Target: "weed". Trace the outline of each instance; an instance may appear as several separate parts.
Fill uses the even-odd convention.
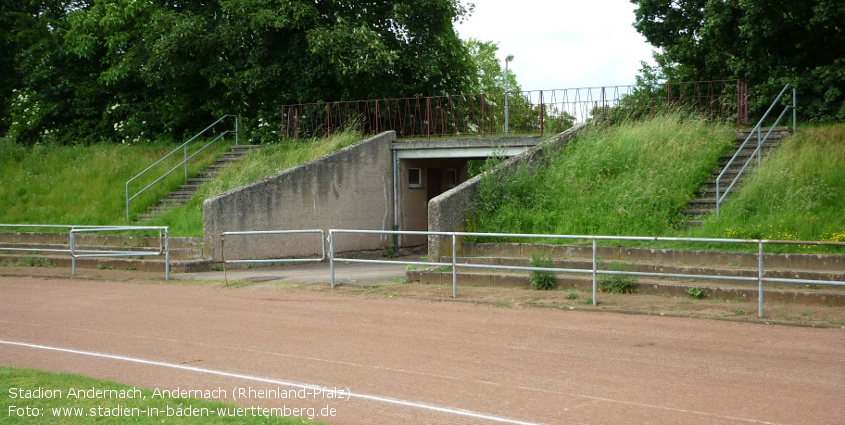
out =
[[[215,265],[209,270],[217,272],[222,271],[223,271],[223,268],[219,265]]]
[[[531,284],[531,288],[537,290],[552,290],[556,288],[556,278],[555,273],[543,271],[535,271],[530,272],[529,279]],[[538,255],[532,254],[530,265],[534,267],[550,268],[554,267],[553,261],[550,257],[543,255]]]
[[[416,265],[412,264],[408,264],[406,267],[406,271],[414,271],[418,269],[418,267]]]
[[[130,271],[135,271],[138,269],[135,267],[126,267],[125,270]]]
[[[97,264],[96,268],[99,270],[105,270],[106,268],[105,266],[101,264]]]
[[[396,247],[391,243],[388,243],[385,248],[386,249],[382,252],[382,256],[388,258],[395,258],[397,255]]]
[[[571,300],[576,300],[580,297],[579,296],[574,290],[569,290],[566,296],[566,299]]]
[[[744,315],[745,313],[745,311],[741,308],[734,308],[733,311],[735,315]]]
[[[43,258],[33,257],[22,257],[15,263],[9,262],[8,264],[4,261],[4,265],[12,265],[22,267],[55,267],[51,260]]]
[[[512,301],[510,300],[498,300],[494,305],[497,307],[512,307]]]
[[[614,274],[612,275],[603,275],[599,280],[599,290],[603,292],[607,292],[619,294],[634,293],[638,285],[638,281],[636,276]],[[612,271],[630,271],[630,267],[624,264],[612,262],[609,268]]]
[[[707,295],[707,293],[705,289],[700,287],[691,287],[686,289],[686,291],[690,298],[697,300],[704,299]]]

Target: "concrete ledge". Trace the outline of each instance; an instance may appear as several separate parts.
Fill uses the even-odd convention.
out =
[[[754,288],[745,288],[714,286],[704,286],[693,284],[686,285],[667,281],[659,283],[647,282],[640,282],[636,293],[654,295],[667,295],[685,298],[690,297],[686,290],[691,287],[702,288],[707,294],[706,299],[741,300],[756,300],[759,292]],[[764,304],[782,303],[834,306],[845,306],[845,293],[836,293],[821,291],[805,291],[764,288]],[[527,275],[482,273],[457,273],[458,294],[462,286],[487,287],[508,287],[530,289],[530,282]],[[406,280],[410,282],[419,282],[425,284],[452,285],[452,272],[446,272],[419,270],[406,272]],[[558,276],[556,282],[558,289],[578,289],[582,290],[593,287],[590,278],[579,278],[572,275]]]

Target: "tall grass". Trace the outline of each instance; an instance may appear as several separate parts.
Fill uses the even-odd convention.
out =
[[[29,148],[22,147],[6,139],[0,139],[0,223],[55,224],[128,224],[125,215],[125,182],[169,152],[178,145],[164,143],[133,145],[57,146],[39,145]],[[161,198],[183,181],[184,173],[180,170],[158,184],[132,202],[132,213],[136,214]],[[189,167],[189,173],[195,173],[214,157],[220,155],[229,146],[219,144],[198,155]],[[148,176],[131,187],[136,190],[145,186],[157,178],[161,174]],[[174,166],[181,159],[176,158],[160,167],[166,170]]]
[[[721,209],[721,217],[709,216],[699,228],[692,229],[689,233],[694,236],[708,236],[749,239],[810,240],[845,242],[845,146],[845,123],[822,127],[803,129],[794,137],[786,139],[781,146],[764,160],[761,169],[751,173],[737,192],[730,195]]]
[[[292,167],[315,159],[355,143],[361,140],[361,134],[354,130],[347,130],[325,138],[305,140],[290,140],[267,145],[258,150],[252,152],[242,160],[226,168],[212,181],[205,184],[187,204],[167,211],[161,215],[146,222],[144,224],[170,226],[170,233],[175,236],[201,236],[203,232],[202,204],[204,200],[217,196],[231,190],[273,175]]]
[[[734,137],[729,128],[679,114],[667,114],[636,123],[626,123],[611,127],[587,129],[561,150],[560,154],[546,160],[533,174],[525,169],[502,176],[487,175],[480,183],[475,216],[470,218],[468,227],[474,231],[489,232],[608,235],[669,235],[682,228],[684,219],[680,211],[716,165],[720,156],[733,143]]]

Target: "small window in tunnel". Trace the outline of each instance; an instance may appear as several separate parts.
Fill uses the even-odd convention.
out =
[[[422,188],[421,177],[421,168],[408,168],[408,176],[409,188]]]

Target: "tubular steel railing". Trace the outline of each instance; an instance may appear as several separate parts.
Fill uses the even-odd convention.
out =
[[[320,262],[326,259],[326,250],[324,242],[325,238],[325,232],[320,229],[305,229],[301,230],[278,230],[256,231],[239,231],[223,232],[220,237],[221,260],[223,264],[254,263],[276,263],[299,262]],[[305,258],[296,258],[290,257],[286,258],[264,259],[248,259],[226,260],[225,255],[225,236],[244,236],[267,235],[309,234],[310,233],[318,234],[321,252],[321,256],[318,258],[311,257]],[[224,278],[226,286],[228,286],[228,280],[224,266]]]
[[[220,118],[216,121],[172,151],[126,182],[125,187],[126,219],[130,220],[130,202],[141,194],[155,185],[180,168],[184,168],[184,180],[188,181],[188,164],[191,159],[219,140],[223,139],[228,134],[233,133],[235,136],[235,145],[237,146],[239,142],[239,116],[228,114]],[[130,184],[149,172],[164,161],[180,152],[184,153],[182,161],[147,185],[130,196]],[[188,145],[208,132],[215,128],[216,125],[229,118],[234,118],[234,129],[228,129],[222,132],[189,156],[188,151]]]
[[[457,268],[552,272],[561,273],[588,274],[592,275],[592,297],[593,305],[597,305],[598,285],[598,275],[614,275],[637,276],[689,279],[705,279],[756,282],[758,286],[758,316],[763,317],[764,283],[815,284],[822,285],[845,286],[845,281],[832,281],[805,279],[772,278],[765,276],[764,259],[764,245],[784,244],[845,246],[845,242],[787,241],[778,240],[699,238],[612,236],[520,234],[452,232],[369,230],[330,229],[328,238],[330,267],[330,284],[333,289],[336,285],[335,262],[383,264],[389,263],[422,266],[451,267],[452,277],[452,296],[457,297]],[[756,277],[715,275],[624,271],[614,270],[601,270],[598,258],[598,241],[687,242],[702,243],[748,244],[757,246],[758,268]],[[457,261],[457,237],[527,238],[591,241],[592,247],[592,267],[588,269],[548,268],[501,265],[476,264]],[[334,240],[337,234],[367,234],[422,235],[450,237],[452,241],[452,262],[385,260],[376,260],[335,257]]]
[[[485,137],[505,133],[505,93],[482,93],[423,97],[327,102],[287,105],[282,107],[281,133],[285,138],[296,139],[322,136],[347,127],[359,128],[368,135],[390,130],[395,131],[400,138],[419,137],[470,136]],[[683,107],[703,112],[711,116],[735,118],[738,126],[748,123],[748,85],[738,80],[721,80],[684,83],[669,83],[653,89],[631,86],[618,86],[512,92],[507,95],[510,132],[518,135],[531,134],[558,133],[577,123],[594,119],[599,120],[618,115],[652,113],[663,107]]]
[[[66,253],[71,256],[72,268],[72,276],[76,275],[76,259],[91,257],[124,257],[165,255],[165,278],[169,280],[170,272],[169,228],[165,226],[107,226],[85,225],[42,225],[20,224],[0,224],[0,228],[35,229],[68,229],[68,248],[22,248],[11,245],[0,245],[0,251],[18,252],[47,253]],[[142,231],[152,231],[159,231],[159,247],[155,250],[113,250],[101,249],[97,250],[76,248],[76,235],[80,233]]]
[[[756,157],[758,168],[762,163],[762,148],[769,136],[788,111],[792,110],[793,114],[792,118],[793,134],[796,134],[797,106],[796,87],[787,83],[763,116],[751,131],[724,168],[715,181],[716,197],[716,210],[717,216],[720,216],[720,207],[724,200],[740,179],[742,175]],[[756,132],[757,144],[756,148],[730,182],[727,188],[722,193],[720,188],[721,182],[730,168],[740,155],[755,135]],[[792,88],[792,105],[787,105],[766,133],[761,138],[762,130],[762,126],[769,114],[775,107],[789,88]]]

